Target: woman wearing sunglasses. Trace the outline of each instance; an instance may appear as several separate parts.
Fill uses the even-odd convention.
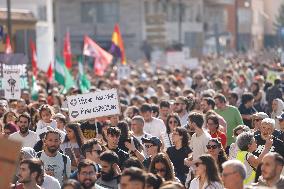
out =
[[[162,153],[158,153],[152,160],[150,165],[149,172],[155,174],[159,175],[160,176],[167,181],[176,181],[179,179],[175,178],[174,169],[174,168],[169,158],[166,154]]]
[[[162,142],[164,150],[166,151],[168,148],[174,146],[172,138],[173,131],[176,127],[180,127],[181,125],[180,120],[177,114],[169,114],[166,121],[166,132],[164,132],[161,134],[161,138],[160,138]]]
[[[222,171],[222,162],[223,164],[226,160],[227,162],[227,157],[225,152],[219,140],[215,138],[213,138],[209,140],[208,145],[206,145],[207,151],[208,149],[208,154],[210,154],[216,162],[220,174]]]
[[[202,155],[196,160],[195,165],[195,173],[196,177],[191,181],[189,189],[223,189],[224,187],[222,186],[220,177],[218,171],[217,166],[214,159],[211,155],[207,154],[203,154],[205,155]]]

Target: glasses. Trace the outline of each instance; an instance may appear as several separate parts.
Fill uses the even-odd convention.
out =
[[[196,167],[200,167],[198,166],[204,163],[201,162],[196,162],[195,165]]]
[[[96,152],[99,156],[102,152],[102,150],[92,150],[92,152]]]
[[[222,177],[226,177],[232,175],[236,173],[236,171],[229,173],[224,173],[223,171],[222,176]]]
[[[155,173],[163,172],[164,174],[166,171],[166,169],[155,169],[155,171],[154,169]]]
[[[144,144],[145,148],[149,148],[155,145],[145,145]]]
[[[176,121],[169,121],[169,124],[178,124],[178,122]]]
[[[216,145],[206,145],[206,148],[209,149],[217,149],[219,147]]]
[[[86,177],[90,176],[88,177],[91,177],[95,175],[95,172],[83,172],[79,174]]]

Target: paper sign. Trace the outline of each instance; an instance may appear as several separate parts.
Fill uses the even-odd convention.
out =
[[[120,114],[119,97],[116,89],[109,89],[111,90],[98,91],[98,92],[82,94],[79,95],[67,96],[67,100],[69,112],[70,121],[75,122],[73,121],[77,121],[89,119],[97,117],[119,114]]]
[[[21,97],[20,77],[20,70],[16,69],[7,69],[3,70],[3,85],[5,97],[7,99],[20,99]]]
[[[126,66],[119,66],[117,70],[117,79],[119,80],[128,79],[130,76],[131,71],[130,67],[125,65]]]
[[[0,138],[0,184],[0,188],[3,189],[10,188],[10,184],[12,180],[12,178],[15,173],[18,159],[19,159],[19,155],[21,147],[21,143],[16,141],[12,141],[5,138]]]

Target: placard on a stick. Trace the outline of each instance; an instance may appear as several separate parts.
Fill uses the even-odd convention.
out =
[[[12,178],[15,173],[18,159],[19,159],[19,155],[21,147],[21,143],[16,141],[12,141],[5,138],[0,138],[0,184],[0,188],[2,189],[6,189],[10,188],[10,184],[12,180]]]
[[[3,87],[6,100],[7,99],[19,99],[21,98],[21,94],[20,77],[20,70],[16,69],[6,69],[4,70],[3,71]]]
[[[111,90],[107,90],[91,93],[81,94],[79,95],[67,96],[67,100],[70,120],[71,122],[89,119],[97,117],[120,114],[120,110],[118,93],[116,89],[109,89]]]

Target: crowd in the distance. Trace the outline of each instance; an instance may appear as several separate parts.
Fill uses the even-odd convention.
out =
[[[38,82],[41,87],[37,99],[32,100],[29,92],[23,91],[20,100],[0,100],[1,136],[22,142],[23,147],[20,152],[19,163],[11,187],[17,189],[32,189],[36,188],[53,189],[99,189],[103,188],[138,189],[180,189],[184,188],[195,189],[237,189],[266,187],[284,189],[284,177],[282,173],[284,162],[284,106],[283,97],[284,79],[283,68],[274,60],[261,64],[256,60],[237,56],[226,60],[226,66],[222,68],[211,64],[212,58],[205,59],[198,70],[178,69],[153,69],[146,63],[143,68],[133,67],[130,78],[120,81],[116,80],[115,69],[110,69],[104,78],[91,78],[92,82],[91,92],[114,88],[119,90],[121,114],[95,118],[75,123],[69,121],[66,96],[80,94],[80,90],[73,86],[66,95],[61,94],[57,83],[47,83],[43,73],[38,76]],[[273,69],[281,72],[272,83],[268,80],[268,72]],[[76,66],[72,71],[76,75]]]

